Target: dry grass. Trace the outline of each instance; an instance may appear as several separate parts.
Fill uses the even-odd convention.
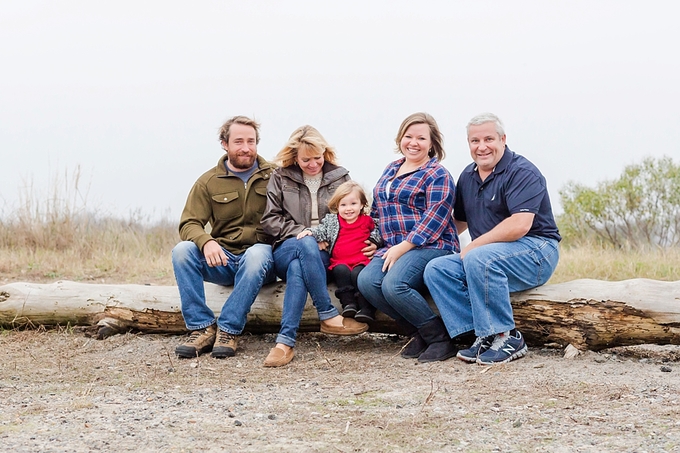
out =
[[[49,194],[38,193],[30,183],[22,195],[18,206],[5,212],[0,220],[0,278],[5,281],[12,280],[51,281],[62,279],[78,281],[95,281],[172,284],[173,280],[170,259],[170,250],[179,240],[176,225],[168,220],[151,220],[138,211],[131,213],[127,220],[116,218],[105,212],[88,206],[86,191],[81,190],[79,169],[72,175],[65,174],[63,178],[56,178],[50,182]]]
[[[609,281],[617,281],[635,278],[646,278],[663,281],[675,281],[680,280],[680,250],[676,249],[640,251],[630,250],[606,249],[598,247],[586,246],[570,247],[563,243],[561,250],[560,261],[550,283],[558,283],[583,278],[588,278]]]
[[[28,281],[47,282],[62,280],[171,285],[174,281],[170,258],[172,247],[179,241],[176,220],[153,220],[138,211],[131,214],[126,221],[87,205],[87,191],[81,190],[80,173],[77,168],[70,176],[67,172],[51,181],[48,195],[39,193],[29,184],[17,207],[1,214],[0,222],[0,281]],[[675,249],[644,251],[606,249],[596,245],[573,245],[564,241],[562,245],[560,264],[550,283],[557,283],[582,278],[615,281],[634,278],[647,278],[665,281],[680,280],[680,251]]]

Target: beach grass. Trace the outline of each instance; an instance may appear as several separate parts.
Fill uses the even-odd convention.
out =
[[[77,171],[70,175],[66,175],[52,184],[47,195],[39,194],[29,188],[22,196],[18,206],[3,210],[0,219],[0,282],[21,281],[46,282],[65,280],[104,283],[125,283],[174,285],[170,251],[178,241],[177,219],[153,219],[136,210],[125,219],[113,216],[100,209],[90,207],[80,187],[80,176]],[[680,251],[676,249],[632,250],[608,248],[595,244],[575,245],[562,241],[559,266],[549,283],[556,283],[583,278],[616,281],[637,278],[646,278],[664,281],[680,281]]]

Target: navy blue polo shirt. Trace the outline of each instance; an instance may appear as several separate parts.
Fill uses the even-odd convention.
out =
[[[526,236],[537,236],[561,240],[552,210],[545,179],[537,167],[524,157],[513,152],[506,146],[503,156],[491,174],[482,182],[474,162],[463,170],[457,183],[454,216],[457,220],[467,222],[470,235],[473,240],[492,229],[499,223],[513,214],[523,212],[530,212],[535,214],[532,226]]]

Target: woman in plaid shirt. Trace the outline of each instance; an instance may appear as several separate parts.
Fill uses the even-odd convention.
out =
[[[435,314],[422,294],[426,289],[423,278],[424,267],[432,259],[459,251],[459,243],[452,215],[455,193],[453,177],[439,162],[445,157],[442,135],[434,118],[426,113],[416,113],[403,120],[396,138],[397,150],[404,156],[388,165],[374,188],[371,216],[377,219],[386,246],[377,250],[374,258],[359,275],[358,282],[359,289],[369,302],[402,325],[411,338],[400,354],[406,358],[417,358],[421,362],[439,361],[455,356],[457,351],[440,317]]]

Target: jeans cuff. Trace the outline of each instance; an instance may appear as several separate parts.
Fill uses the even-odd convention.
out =
[[[447,328],[449,335],[452,339],[457,337],[460,335],[470,332],[474,331],[474,326],[473,324],[469,324],[469,325],[458,327],[454,330],[449,330],[447,326]],[[475,335],[478,336],[476,333],[475,331]]]
[[[338,310],[334,307],[333,306],[330,310],[323,312],[318,312],[319,319],[320,321],[324,321],[330,319],[331,319],[339,315],[339,314]]]
[[[216,320],[212,320],[212,321],[193,326],[193,325],[186,324],[187,329],[191,331],[204,329],[213,325],[216,324]]]
[[[280,334],[278,334],[276,339],[276,343],[278,343],[283,344],[292,348],[295,347],[295,339],[293,339],[287,336]]]
[[[500,333],[506,332],[516,328],[517,327],[513,324],[514,325],[508,325],[500,327],[494,327],[486,331],[489,333],[486,333],[478,334],[476,330],[475,331],[475,335],[479,337],[485,337],[499,334]]]
[[[235,330],[225,326],[225,327],[219,325],[219,322],[218,324],[218,329],[225,332],[229,334],[238,336],[242,334],[243,330],[243,328],[239,330]]]

